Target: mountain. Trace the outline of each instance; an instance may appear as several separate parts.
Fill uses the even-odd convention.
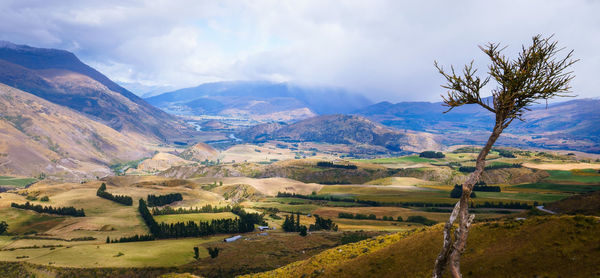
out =
[[[362,146],[362,145],[379,147],[379,151],[395,152],[404,151],[418,151],[426,149],[439,149],[440,147],[433,137],[429,134],[421,132],[401,132],[371,121],[363,117],[352,115],[347,115],[338,114],[334,115],[327,115],[315,117],[290,124],[280,123],[271,123],[258,125],[239,132],[236,136],[241,139],[252,142],[270,140],[320,142],[335,144],[344,144],[354,146]]]
[[[110,127],[98,122],[91,120],[78,112],[63,106],[57,105],[34,95],[0,83],[0,173],[9,175],[32,176],[47,174],[68,179],[79,178],[92,178],[111,174],[108,165],[118,162],[138,159],[152,154],[143,146],[144,142],[139,138],[122,134]]]
[[[508,145],[518,147],[535,147],[555,149],[566,149],[600,153],[600,116],[600,99],[577,99],[568,101],[544,105],[535,105],[532,110],[525,113],[524,121],[515,121],[504,132],[498,141],[499,145]],[[355,114],[363,116],[382,124],[400,129],[423,131],[442,135],[443,143],[447,145],[460,144],[481,144],[485,142],[493,125],[493,114],[475,105],[465,105],[444,114],[447,109],[440,103],[418,102],[402,102],[394,104],[387,102],[381,102],[354,112]]]
[[[17,45],[7,42],[0,42],[0,82],[33,94],[56,104],[71,108],[82,113],[91,119],[99,121],[121,132],[134,133],[162,141],[179,138],[194,130],[172,116],[154,107],[135,95],[112,81],[94,69],[83,63],[72,53],[63,50],[36,48],[23,45]]]
[[[321,89],[300,87],[284,83],[256,82],[248,82],[238,81],[236,82],[227,82],[207,83],[196,87],[188,88],[166,93],[145,99],[150,103],[166,111],[179,114],[194,115],[208,114],[213,115],[263,115],[288,111],[297,111],[303,109],[307,109],[317,114],[326,114],[345,113],[360,109],[372,103],[362,96],[349,93],[339,89]],[[300,113],[299,118],[305,118],[315,116],[315,114]]]

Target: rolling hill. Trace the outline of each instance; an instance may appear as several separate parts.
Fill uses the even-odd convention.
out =
[[[283,83],[257,82],[239,82],[226,82],[208,83],[195,87],[182,89],[147,98],[148,102],[160,108],[177,114],[196,115],[206,114],[213,115],[265,115],[290,111],[294,111],[296,119],[308,118],[320,114],[345,113],[360,109],[372,103],[361,95],[355,95],[339,89],[318,89],[301,87]]]
[[[72,53],[63,50],[36,48],[23,45],[17,45],[7,42],[0,42],[0,82],[32,94],[59,105],[65,106],[82,113],[89,118],[103,123],[118,131],[126,133],[134,133],[160,141],[174,140],[194,131],[174,117],[154,107],[143,100],[115,83],[99,72],[83,63]]]
[[[551,149],[565,149],[600,153],[600,109],[600,99],[577,99],[548,105],[537,105],[532,107],[532,111],[525,113],[524,121],[516,121],[503,133],[497,144],[519,147],[535,147]],[[473,105],[468,105],[454,109],[446,114],[442,113],[447,110],[441,103],[419,102],[402,102],[394,104],[387,102],[381,102],[355,112],[355,114],[363,116],[385,125],[401,129],[430,132],[436,134],[442,134],[442,143],[446,145],[461,144],[480,144],[484,143],[493,124],[493,116],[490,112]]]
[[[279,123],[262,124],[239,132],[235,137],[252,142],[258,142],[268,140],[321,142],[333,144],[344,144],[356,147],[364,146],[378,152],[420,151],[427,149],[439,149],[440,146],[432,135],[422,132],[401,132],[373,122],[363,117],[350,115],[327,115],[315,117],[291,124]]]
[[[597,275],[597,266],[600,262],[596,235],[600,230],[597,218],[582,216],[555,216],[553,217],[536,217],[522,221],[507,220],[498,222],[474,224],[470,231],[466,251],[461,259],[461,271],[467,277],[591,277]],[[266,277],[430,277],[434,262],[442,242],[441,224],[433,227],[410,232],[387,235],[341,246],[328,250],[306,260],[296,262],[272,271],[242,276],[259,278]]]

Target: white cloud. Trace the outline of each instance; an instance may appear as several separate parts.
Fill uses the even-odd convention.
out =
[[[486,61],[476,46],[490,41],[501,42],[510,46],[507,53],[514,53],[535,34],[554,34],[561,45],[575,50],[575,55],[582,60],[573,67],[577,76],[572,87],[582,97],[599,96],[595,80],[600,63],[600,19],[596,16],[600,9],[600,3],[596,1],[441,1],[416,2],[412,1],[270,1],[16,1],[1,2],[0,39],[37,46],[70,49],[86,62],[99,69],[113,79],[125,82],[137,82],[155,86],[185,87],[218,80],[245,80],[264,79],[316,86],[342,87],[365,94],[375,100],[439,100],[441,78],[433,68],[433,60],[459,66],[475,58],[477,66],[485,67]]]

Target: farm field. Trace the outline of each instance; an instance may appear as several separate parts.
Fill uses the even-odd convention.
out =
[[[37,181],[37,179],[33,178],[22,178],[6,176],[0,176],[0,187],[4,186],[24,187],[31,184]]]
[[[27,188],[19,188],[0,193],[0,214],[9,226],[6,236],[0,236],[0,262],[25,262],[41,266],[87,268],[102,266],[111,269],[135,267],[157,267],[157,271],[167,271],[165,267],[176,267],[191,273],[212,275],[217,271],[240,274],[270,270],[295,261],[308,258],[323,250],[339,245],[343,234],[364,231],[375,234],[418,231],[446,220],[456,199],[450,197],[450,190],[469,174],[459,171],[460,166],[471,166],[474,153],[455,152],[438,159],[426,159],[414,155],[370,160],[349,160],[338,162],[347,165],[355,162],[360,173],[366,169],[389,175],[359,184],[330,184],[308,183],[280,176],[258,178],[241,176],[196,176],[189,178],[126,175],[75,183],[60,183],[38,182]],[[151,233],[138,211],[138,200],[147,198],[148,194],[159,195],[180,193],[183,200],[167,204],[174,209],[197,209],[207,205],[214,207],[241,206],[246,212],[262,215],[263,223],[273,228],[260,236],[258,231],[240,234],[244,237],[233,243],[222,243],[223,239],[235,234],[217,234],[209,236],[106,244],[107,237],[112,240]],[[595,169],[574,167],[575,162],[569,162],[572,170],[535,170],[536,178],[530,182],[512,183],[508,182],[487,184],[500,187],[501,192],[475,191],[477,196],[470,201],[480,207],[472,209],[477,222],[495,221],[499,219],[510,219],[526,215],[533,204],[546,204],[586,192],[600,190],[600,175]],[[241,218],[232,212],[196,212],[192,213],[158,215],[152,216],[156,222],[170,224]],[[284,220],[293,213],[300,213],[300,224],[308,226],[315,223],[316,216],[332,220],[337,226],[337,231],[312,231],[305,237],[283,231]],[[36,212],[10,207],[12,202],[20,204],[27,202],[35,205],[84,209],[85,218]],[[524,155],[517,153],[515,158],[506,158],[494,153],[489,164],[502,168],[537,159],[543,163],[552,164],[560,160],[535,153]],[[314,166],[320,160],[312,158],[304,160],[283,161],[274,168],[277,175],[284,173],[288,167],[304,173],[323,173],[325,168]],[[96,196],[97,190],[103,182],[110,194],[131,196],[134,205],[128,206]],[[495,172],[494,179],[502,181],[511,181],[496,176],[528,173],[528,168]],[[221,255],[215,259],[210,259],[207,248],[215,246],[221,248]],[[247,259],[240,250],[256,250],[258,257]],[[236,262],[242,261],[257,266],[251,269]],[[281,251],[268,251],[271,245],[279,246]],[[199,259],[194,258],[194,247],[199,247]],[[513,203],[526,207],[509,207]],[[353,174],[352,170],[345,169],[347,175]],[[260,257],[274,261],[258,261]],[[422,219],[412,223],[409,219]],[[355,214],[365,218],[353,218]]]

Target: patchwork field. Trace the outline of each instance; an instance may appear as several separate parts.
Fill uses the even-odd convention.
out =
[[[317,167],[318,159],[298,159],[276,162],[263,169],[265,178],[231,176],[218,165],[206,166],[204,173],[188,179],[146,175],[126,175],[74,183],[38,182],[27,188],[22,187],[0,193],[0,214],[8,226],[7,236],[0,236],[0,262],[31,262],[30,270],[43,266],[56,269],[36,270],[38,274],[70,267],[86,271],[103,265],[105,273],[117,273],[120,268],[151,267],[156,273],[171,272],[167,267],[175,267],[178,272],[188,272],[210,277],[230,276],[269,270],[303,259],[340,244],[344,233],[364,231],[375,234],[415,231],[445,221],[456,199],[450,197],[450,191],[468,175],[461,167],[471,167],[475,154],[470,152],[452,152],[443,158],[433,159],[411,156],[364,160],[336,161],[341,166]],[[476,191],[471,203],[479,207],[470,210],[476,215],[476,222],[507,220],[542,212],[529,210],[535,203],[544,205],[565,199],[558,207],[567,212],[577,194],[600,191],[600,174],[593,163],[578,163],[566,156],[556,156],[540,153],[514,151],[515,157],[509,158],[494,153],[487,165],[501,169],[486,170],[487,179],[501,182],[486,184],[498,187],[499,192]],[[242,234],[243,238],[233,243],[222,243],[223,239],[233,234],[217,234],[212,236],[106,244],[106,238],[112,240],[150,233],[138,210],[138,199],[146,199],[149,194],[162,195],[180,193],[183,200],[167,203],[172,209],[198,209],[210,204],[213,208],[241,205],[248,213],[259,213],[265,224],[273,228],[261,236],[258,231]],[[237,214],[226,211],[156,215],[152,217],[159,223],[171,224],[241,218]],[[300,224],[309,226],[315,223],[315,215],[334,221],[338,231],[312,231],[305,237],[283,231],[284,220],[292,213],[300,213]],[[279,176],[290,172],[301,178],[322,175],[373,175],[378,177],[356,184],[329,184],[309,183]],[[35,205],[84,209],[86,217],[77,217],[35,212],[11,207],[12,202],[20,204],[27,202]],[[133,205],[129,206],[95,196],[102,182],[106,184],[108,193],[132,197]],[[527,165],[537,165],[569,163],[564,170],[542,169]],[[215,260],[209,257],[207,247],[219,247],[221,253]],[[276,151],[274,146],[263,146],[258,153]],[[595,206],[586,206],[576,211],[595,211]],[[518,175],[535,175],[522,182]],[[194,258],[194,247],[199,247],[198,259]],[[0,177],[16,183],[14,178]],[[248,258],[247,251],[256,254]]]

